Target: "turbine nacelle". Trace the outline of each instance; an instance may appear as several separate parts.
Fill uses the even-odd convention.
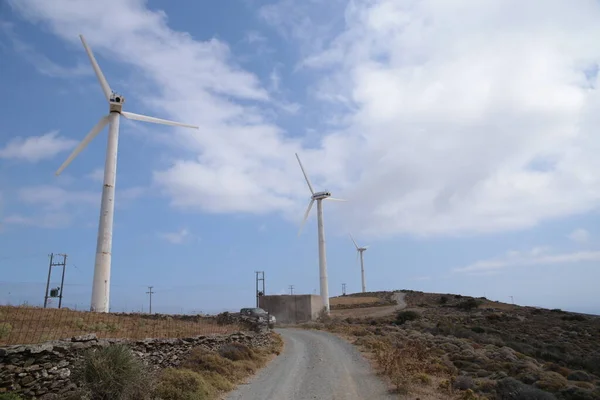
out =
[[[116,112],[121,113],[123,105],[125,101],[125,97],[113,91],[110,96],[109,99],[109,112]]]
[[[327,191],[315,192],[297,153],[295,154],[311,194],[311,200],[305,213],[299,230],[298,235],[300,234],[305,223],[308,218],[310,212],[313,205],[315,201],[327,200],[336,201],[347,201],[342,199],[333,198],[331,193]]]
[[[317,192],[313,194],[311,198],[315,200],[322,200],[330,197],[333,195],[329,192],[325,191],[321,192]]]

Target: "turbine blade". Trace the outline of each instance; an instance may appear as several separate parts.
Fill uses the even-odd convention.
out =
[[[185,124],[173,121],[162,119],[157,118],[129,112],[122,111],[120,114],[127,118],[133,120],[148,122],[153,123],[162,124],[181,127],[186,127],[195,129],[199,129],[199,127],[193,125]]]
[[[302,230],[304,225],[307,220],[312,207],[315,200],[313,199],[311,199],[311,200],[306,211],[304,215],[304,217],[298,232],[298,236],[299,236]]]
[[[346,202],[348,200],[343,199],[328,197],[324,199],[327,200],[342,202]]]
[[[358,250],[359,247],[354,239],[350,233],[349,235],[357,250]]]
[[[306,173],[299,157],[297,153],[295,153],[297,159],[306,181],[308,185],[309,189],[314,196],[314,192],[315,193],[312,186],[307,174]]]
[[[111,96],[112,91],[96,60],[91,50],[87,44],[82,34],[79,35],[81,40],[87,54],[100,84],[103,92],[108,102]]]
[[[86,136],[73,151],[66,160],[59,168],[54,175],[58,176],[76,157],[102,130],[109,122],[109,116],[107,115],[102,117],[99,121]]]

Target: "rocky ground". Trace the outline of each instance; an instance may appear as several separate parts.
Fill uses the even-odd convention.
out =
[[[381,372],[389,378],[393,387],[407,398],[419,394],[422,398],[509,399],[562,399],[575,400],[600,399],[600,318],[561,311],[516,306],[456,295],[406,292],[406,309],[384,317],[368,319],[360,318],[335,318],[312,327],[331,330],[345,336],[370,354]]]

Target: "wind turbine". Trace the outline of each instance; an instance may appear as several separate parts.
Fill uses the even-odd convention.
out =
[[[315,192],[297,153],[295,154],[311,193],[311,200],[306,211],[301,225],[298,234],[299,235],[308,217],[314,202],[317,201],[318,234],[319,256],[320,286],[320,294],[327,313],[330,311],[328,289],[325,237],[324,230],[323,217],[322,200],[343,201],[347,201],[342,199],[332,198],[330,192],[325,191]]]
[[[83,36],[79,35],[109,106],[109,113],[101,118],[100,120],[74,150],[56,172],[57,177],[73,160],[103,129],[107,124],[109,125],[107,149],[106,153],[101,206],[99,222],[91,302],[90,311],[109,312],[111,258],[113,224],[118,142],[120,115],[128,119],[175,126],[199,129],[195,126],[123,111],[122,109],[125,98],[111,89],[98,64],[91,50],[88,46]]]
[[[365,293],[366,291],[365,279],[364,268],[364,263],[363,252],[367,250],[369,246],[359,247],[355,240],[354,239],[350,233],[350,238],[351,238],[356,248],[357,252],[357,259],[360,255],[361,272],[362,288],[362,292]]]

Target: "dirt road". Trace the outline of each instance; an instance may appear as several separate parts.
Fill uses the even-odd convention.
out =
[[[370,307],[336,310],[331,311],[331,316],[342,318],[350,317],[359,318],[366,318],[383,317],[405,308],[406,304],[404,300],[406,294],[401,292],[397,292],[393,294],[393,299],[397,301],[397,305],[376,307]]]
[[[264,369],[257,374],[248,384],[242,385],[228,396],[227,400],[306,400],[310,399],[331,400],[362,400],[366,399],[379,400],[396,398],[388,393],[383,383],[375,376],[368,363],[352,345],[333,335],[325,332],[294,329],[278,329],[285,342],[284,351]]]

